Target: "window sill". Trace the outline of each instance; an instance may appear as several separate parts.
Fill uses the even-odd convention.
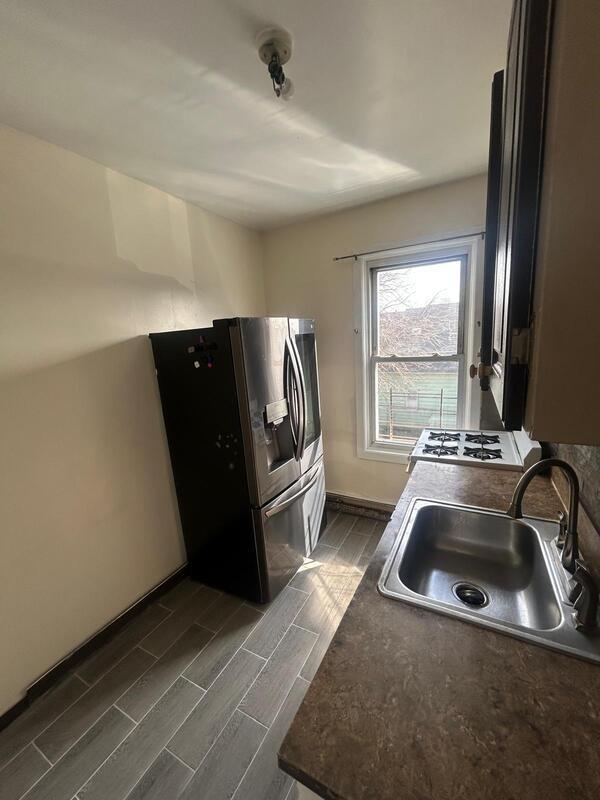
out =
[[[409,462],[409,456],[413,449],[413,445],[398,445],[393,448],[387,448],[374,444],[366,448],[360,448],[358,452],[358,457],[362,459],[407,465]]]

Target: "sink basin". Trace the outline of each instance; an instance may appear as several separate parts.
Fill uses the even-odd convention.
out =
[[[558,524],[547,520],[528,518],[515,520],[500,512],[415,498],[410,506],[401,529],[384,567],[378,589],[383,595],[426,608],[594,661],[600,661],[600,637],[576,631],[572,619],[573,608],[568,599],[568,575],[562,567],[554,540],[558,533]]]

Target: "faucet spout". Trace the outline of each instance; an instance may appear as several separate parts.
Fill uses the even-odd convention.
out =
[[[575,572],[576,562],[579,557],[577,525],[579,500],[579,482],[575,471],[570,464],[561,459],[555,458],[548,458],[535,463],[522,475],[515,489],[507,514],[516,519],[522,518],[522,503],[525,492],[533,477],[553,466],[561,469],[569,481],[569,506],[566,535],[562,552],[561,561],[564,568],[571,573]]]

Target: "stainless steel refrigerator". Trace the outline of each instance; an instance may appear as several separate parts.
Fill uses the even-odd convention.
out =
[[[208,584],[262,603],[272,600],[314,548],[325,521],[325,489],[315,328],[313,320],[280,318],[235,318],[214,321],[211,328],[150,334],[184,538],[191,576]]]

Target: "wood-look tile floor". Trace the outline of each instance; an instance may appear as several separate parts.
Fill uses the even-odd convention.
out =
[[[341,513],[333,516],[312,556],[270,606],[258,606],[186,579],[145,610],[0,733],[0,800],[228,800],[295,800],[309,795],[277,767],[276,752],[352,597],[385,526],[373,520]]]

